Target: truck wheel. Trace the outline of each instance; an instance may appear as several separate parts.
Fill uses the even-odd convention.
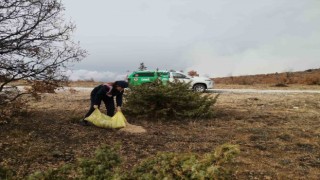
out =
[[[205,92],[206,88],[205,85],[201,84],[197,84],[193,86],[193,90],[197,92]]]

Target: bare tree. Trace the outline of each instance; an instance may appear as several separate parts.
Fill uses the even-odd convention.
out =
[[[22,80],[26,80],[31,82],[38,81],[42,81],[48,83],[56,83],[67,79],[63,72],[70,63],[79,61],[87,55],[86,51],[81,49],[79,45],[71,40],[71,34],[75,29],[75,25],[70,22],[65,22],[63,15],[64,8],[61,2],[57,0],[1,0],[0,3],[0,93],[4,91],[5,86],[15,81]],[[24,93],[19,92],[14,96],[0,102],[2,104],[12,101]]]

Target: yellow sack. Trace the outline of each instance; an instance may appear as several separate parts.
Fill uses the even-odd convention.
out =
[[[111,124],[111,128],[122,128],[126,126],[126,121],[127,123],[126,119],[121,111],[119,111],[112,117]]]
[[[94,112],[88,117],[84,119],[92,123],[96,126],[104,128],[122,128],[126,126],[126,120],[122,112],[118,112],[112,117],[108,116],[103,113],[101,113],[99,109],[95,109]]]

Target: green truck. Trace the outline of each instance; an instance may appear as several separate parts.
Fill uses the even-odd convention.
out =
[[[150,71],[145,70],[147,71],[135,71],[129,75],[128,76],[128,80],[129,84],[134,86],[143,84],[147,83],[151,83],[155,81],[156,79],[160,79],[161,80],[163,84],[167,84],[168,81],[173,82],[177,80],[181,82],[190,83],[190,88],[198,92],[204,92],[208,89],[212,89],[214,86],[214,82],[212,79],[204,77],[191,77],[181,72],[163,71],[154,71],[148,70]]]
[[[130,85],[140,85],[142,84],[154,82],[156,79],[160,79],[165,85],[168,80],[169,82],[169,72],[165,71],[136,71],[132,73],[128,76],[128,81]]]

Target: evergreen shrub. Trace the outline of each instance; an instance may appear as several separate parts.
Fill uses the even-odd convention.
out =
[[[213,116],[213,105],[217,102],[218,95],[213,98],[212,95],[200,93],[195,92],[190,89],[190,84],[179,82],[167,82],[167,84],[164,84],[160,81],[154,81],[156,82],[131,87],[126,95],[126,99],[124,109],[126,115],[134,116],[138,118],[142,118],[150,120],[169,120],[176,119],[174,120],[189,119],[198,119],[209,118]]]

